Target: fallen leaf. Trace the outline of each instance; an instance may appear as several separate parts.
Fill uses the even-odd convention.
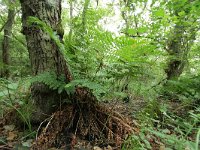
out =
[[[105,148],[103,149],[105,150],[113,150],[111,146],[109,145]]]
[[[31,147],[33,142],[33,139],[31,139],[27,140],[27,141],[22,143],[23,146],[27,147]]]
[[[15,125],[5,125],[3,128],[8,132],[9,131],[13,131],[15,129]]]
[[[102,150],[100,147],[96,146],[95,147],[94,145],[93,150]]]
[[[165,145],[163,144],[161,144],[159,150],[165,150]]]
[[[7,140],[10,141],[14,140],[17,136],[16,132],[9,132],[8,135]]]

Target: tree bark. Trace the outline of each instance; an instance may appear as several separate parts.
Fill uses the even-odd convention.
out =
[[[121,15],[123,19],[125,22],[125,31],[124,31],[126,36],[128,36],[128,31],[130,27],[130,23],[129,20],[130,20],[128,15],[127,14],[126,10],[122,10],[121,13]],[[127,2],[125,1],[122,2],[120,1],[121,8],[124,4],[125,6],[125,7],[129,8],[129,4],[128,6],[129,2],[128,0]]]
[[[62,133],[68,136],[72,133],[75,135],[79,136],[83,139],[94,140],[97,138],[107,139],[111,141],[115,140],[115,144],[120,147],[125,136],[126,135],[132,133],[131,122],[117,113],[115,113],[109,108],[99,105],[96,98],[90,90],[86,88],[76,87],[75,92],[71,97],[72,101],[71,105],[64,106],[58,111],[53,114],[48,124],[48,129],[43,130],[42,134],[37,139],[31,149],[48,149],[51,147],[55,147],[57,141],[61,142],[65,140],[58,140],[62,136],[58,134]],[[37,75],[47,71],[56,73],[57,76],[64,74],[66,78],[66,82],[70,82],[72,80],[72,76],[64,58],[59,49],[59,47],[51,37],[41,29],[37,27],[37,23],[28,24],[27,20],[29,16],[33,16],[43,21],[62,37],[63,35],[58,33],[58,25],[61,29],[61,0],[52,1],[48,0],[20,0],[22,8],[22,13],[23,33],[25,34],[30,57],[33,75]],[[57,90],[52,90],[47,86],[42,83],[34,83],[32,86],[32,98],[36,109],[34,121],[42,121],[46,116],[41,114],[51,114],[54,110],[53,105],[59,106],[60,99],[63,99],[62,95],[58,94]],[[74,149],[74,141],[69,141],[65,139],[66,145],[67,145],[66,149]],[[68,147],[69,143],[71,147]]]
[[[43,1],[39,0],[20,0],[22,9],[22,23],[23,27],[22,32],[26,37],[27,45],[30,59],[31,63],[32,73],[33,75],[37,75],[46,72],[52,72],[56,73],[57,77],[58,77],[64,74],[67,82],[72,81],[72,76],[67,67],[66,62],[60,51],[58,46],[48,33],[45,33],[42,29],[38,28],[37,23],[31,23],[33,24],[28,23],[28,19],[30,16],[35,17],[42,21],[47,25],[53,29],[60,37],[61,40],[64,35],[61,23],[61,0],[50,1],[46,0]],[[33,83],[31,90],[32,95],[33,103],[36,107],[34,116],[38,116],[33,118],[34,121],[40,121],[53,112],[57,108],[52,106],[58,106],[60,102],[60,97],[56,90],[51,90],[48,86],[41,83]]]
[[[84,33],[86,29],[87,17],[87,12],[90,2],[90,0],[85,0],[84,6],[82,14],[82,25],[83,31]]]
[[[184,24],[187,24],[190,20],[190,16],[189,12],[185,11],[186,12],[185,16],[180,16],[177,14],[179,13],[176,9],[174,13],[177,17],[179,17],[179,22],[177,22],[172,32],[172,37],[168,39],[167,46],[166,51],[167,51],[170,57],[166,68],[165,71],[165,72],[167,76],[166,80],[178,79],[181,74],[183,73],[185,66],[188,62],[188,54],[195,39],[198,28],[194,25],[191,25],[189,26]],[[194,24],[198,20],[196,18],[192,21],[194,21]]]
[[[179,77],[182,73],[186,62],[187,60],[187,52],[183,49],[186,49],[183,47],[185,47],[184,43],[180,42],[183,40],[184,29],[180,28],[180,26],[176,25],[174,29],[174,33],[172,39],[169,40],[167,48],[167,51],[170,56],[169,63],[168,61],[167,68],[165,70],[167,76],[167,80],[175,79]]]
[[[69,43],[70,43],[72,39],[73,29],[73,0],[71,0],[69,1],[70,5],[70,29],[68,37],[69,37]]]
[[[9,72],[10,72],[9,70],[10,60],[9,56],[10,58],[10,40],[12,32],[12,27],[14,22],[15,14],[15,10],[13,9],[9,9],[8,12],[8,16],[6,24],[5,22],[4,31],[4,38],[2,44],[2,51],[3,65],[3,69],[1,73],[1,76],[7,78],[9,77]]]

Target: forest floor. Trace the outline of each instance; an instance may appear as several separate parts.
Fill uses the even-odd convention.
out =
[[[5,114],[2,119],[1,117],[0,126],[0,150],[29,150],[32,145],[35,139],[34,140],[36,133],[37,135],[38,126],[36,127],[32,126],[32,132],[30,132],[27,128],[27,126],[20,126],[16,125],[17,120],[13,119],[16,117],[16,109],[9,109],[3,114]],[[131,118],[132,121],[134,125],[134,134],[139,134],[140,132],[140,126],[137,119],[135,114],[138,114],[145,105],[145,101],[142,98],[138,97],[133,97],[129,102],[125,102],[117,100],[115,100],[111,101],[103,104],[108,107],[109,107],[115,111],[116,111],[126,117]],[[120,149],[108,144],[107,143],[99,145],[92,145],[89,141],[76,138],[76,145],[74,146],[74,150],[111,150]],[[155,150],[164,150],[165,148],[163,143],[161,143],[159,138],[155,136],[146,136],[146,138],[151,145],[152,149]],[[66,149],[64,145],[59,148],[59,150],[66,150]],[[56,148],[52,147],[52,148],[48,150],[58,150],[58,148]],[[171,106],[176,107],[176,104],[172,103]]]

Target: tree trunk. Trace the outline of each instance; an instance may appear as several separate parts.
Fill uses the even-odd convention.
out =
[[[90,2],[90,0],[85,0],[84,6],[82,14],[82,26],[83,30],[82,28],[84,34],[86,31],[87,17],[87,12]]]
[[[120,147],[125,136],[126,135],[132,133],[131,123],[128,119],[111,110],[111,109],[97,104],[96,98],[91,91],[86,88],[76,87],[75,92],[72,96],[72,103],[68,105],[63,105],[61,109],[53,114],[47,127],[37,139],[35,143],[32,147],[32,149],[48,149],[57,145],[64,144],[62,143],[55,143],[65,141],[66,149],[74,149],[74,138],[71,139],[71,143],[67,138],[60,140],[61,135],[68,136],[72,134],[75,136],[90,140],[102,139],[102,141],[114,141],[114,144]],[[43,73],[47,71],[56,73],[57,76],[64,74],[66,78],[67,82],[72,81],[72,77],[69,71],[64,58],[60,53],[58,45],[51,39],[49,35],[37,27],[37,23],[28,24],[27,20],[29,16],[33,16],[43,21],[54,30],[58,32],[58,25],[61,29],[61,0],[52,1],[42,0],[20,0],[22,8],[22,13],[23,33],[25,34],[30,57],[33,75],[38,75],[39,73]],[[32,98],[37,109],[35,115],[34,121],[40,121],[46,117],[43,113],[48,115],[54,111],[53,105],[59,106],[60,98],[62,101],[63,97],[57,93],[57,90],[52,90],[42,83],[35,83],[32,87]],[[58,33],[62,39],[63,34]]]
[[[184,34],[184,28],[183,30],[180,26],[176,25],[174,29],[174,33],[172,38],[169,40],[167,48],[167,51],[170,56],[169,63],[168,61],[167,68],[166,67],[165,71],[167,75],[167,80],[175,79],[179,77],[182,73],[185,65],[187,61],[187,53],[188,53],[185,49],[185,43],[182,42]]]
[[[122,9],[121,14],[122,17],[125,22],[125,31],[124,32],[127,37],[128,35],[128,31],[130,27],[130,22],[128,21],[130,21],[129,17],[127,13],[127,10],[123,10]],[[127,2],[125,1],[122,2],[120,1],[121,8],[124,4],[125,6],[125,7],[129,8],[128,1]]]
[[[188,62],[188,54],[191,49],[192,45],[194,41],[199,27],[198,26],[198,17],[193,14],[193,2],[191,1],[186,1],[180,5],[178,1],[175,1],[173,5],[177,7],[174,7],[170,8],[172,12],[171,16],[172,15],[176,16],[178,20],[175,24],[174,28],[171,32],[171,38],[168,40],[166,48],[167,51],[170,56],[169,61],[165,70],[167,76],[167,80],[176,79],[178,79],[184,70],[185,66]],[[184,12],[184,15],[181,15],[182,12]],[[194,8],[196,7],[195,5]]]
[[[188,54],[192,46],[195,39],[198,28],[195,26],[188,26],[182,25],[185,23],[181,21],[175,25],[173,33],[171,39],[170,38],[167,44],[167,48],[166,49],[169,55],[170,56],[169,61],[165,70],[166,76],[167,74],[167,80],[176,79],[178,79],[181,74],[183,73],[185,66],[188,62]],[[184,17],[187,18],[188,16]],[[193,21],[196,22],[197,20]],[[187,22],[187,19],[186,20]]]
[[[13,9],[9,9],[8,12],[8,16],[7,21],[4,27],[4,38],[2,44],[2,51],[3,65],[3,69],[1,73],[1,76],[7,78],[9,77],[9,73],[10,57],[9,59],[10,55],[10,39],[12,32],[12,26],[14,22],[15,14],[15,10]]]
[[[52,72],[56,73],[57,77],[64,74],[68,83],[72,78],[71,74],[68,69],[64,57],[62,56],[58,46],[48,33],[46,33],[36,25],[28,23],[28,19],[30,16],[35,17],[42,21],[47,25],[53,29],[60,37],[62,39],[64,33],[61,25],[61,0],[50,1],[32,0],[20,0],[22,9],[22,21],[23,29],[22,31],[26,38],[29,55],[31,63],[32,73],[33,75],[37,75],[46,72]],[[40,121],[46,117],[45,115],[49,115],[57,108],[52,106],[57,106],[60,102],[60,97],[57,92],[57,91],[49,89],[50,88],[42,83],[34,83],[31,88],[33,103],[36,106],[35,111],[37,118],[32,119],[36,121]]]
[[[69,43],[70,43],[72,39],[73,29],[73,0],[71,0],[69,1],[70,7],[70,29],[68,37],[69,37]]]

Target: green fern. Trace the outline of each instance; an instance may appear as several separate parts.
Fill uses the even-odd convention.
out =
[[[97,98],[99,98],[101,95],[106,93],[106,91],[104,87],[99,84],[98,84],[94,82],[92,82],[86,79],[76,79],[78,80],[74,80],[69,83],[66,85],[65,86],[66,91],[72,91],[72,92],[74,91],[76,86],[86,87],[86,88],[90,89]]]
[[[43,73],[42,73],[32,78],[31,81],[32,83],[39,82],[43,83],[48,86],[52,89],[55,90],[57,89],[58,91],[58,93],[60,93],[64,90],[65,84],[64,77],[62,76],[58,78],[56,74],[52,72],[45,72]]]
[[[43,73],[38,75],[32,78],[31,81],[33,83],[37,82],[44,83],[46,85],[50,88],[54,90],[58,90],[58,93],[65,91],[69,94],[72,93],[74,93],[76,86],[85,87],[91,90],[96,97],[99,97],[102,93],[106,93],[106,91],[104,87],[97,83],[90,81],[86,79],[78,79],[74,80],[67,84],[65,82],[64,76],[62,76],[58,78],[55,73],[49,72],[45,72]]]

